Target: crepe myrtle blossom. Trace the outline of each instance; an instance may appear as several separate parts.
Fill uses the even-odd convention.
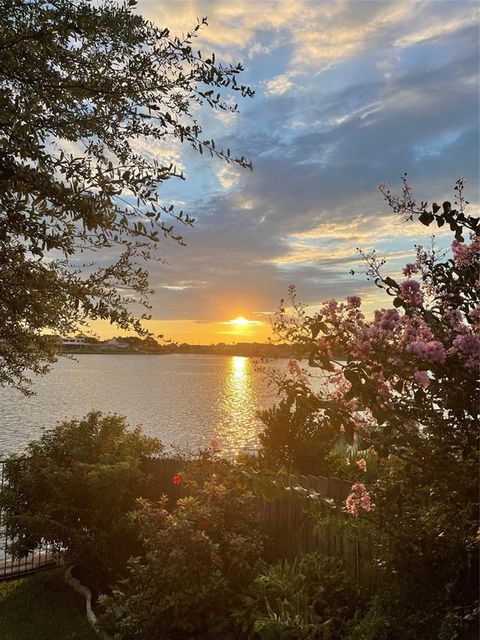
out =
[[[403,275],[410,277],[414,274],[418,273],[419,269],[419,268],[418,264],[414,263],[407,263],[403,269]]]
[[[361,306],[361,302],[362,302],[360,297],[355,295],[353,295],[347,297],[347,303],[349,307],[354,308],[358,308]]]
[[[468,317],[472,324],[477,325],[480,323],[480,304],[477,304],[475,307],[468,312]]]
[[[293,358],[291,358],[288,363],[287,367],[289,372],[293,375],[300,376],[302,375],[302,371],[300,366],[297,360]]]
[[[466,244],[455,239],[452,243],[451,247],[455,264],[460,267],[465,267],[470,265],[479,259],[480,253],[480,236],[476,236],[470,244]]]
[[[452,309],[445,312],[444,316],[449,325],[458,333],[463,333],[468,331],[468,326],[465,320],[465,316],[460,310],[456,309]]]
[[[446,359],[446,353],[445,348],[441,342],[434,340],[427,342],[420,340],[416,340],[407,345],[406,351],[420,359],[435,363],[443,364]]]
[[[301,382],[307,384],[308,380],[305,374],[297,360],[293,358],[291,358],[288,363],[287,367],[287,371]]]
[[[401,283],[399,289],[399,297],[406,302],[414,306],[420,306],[423,302],[424,297],[421,291],[420,283],[417,280],[409,279]]]
[[[354,483],[351,488],[351,492],[346,499],[345,504],[346,510],[351,516],[356,517],[360,514],[361,511],[367,512],[371,512],[374,507],[369,493],[366,487],[363,483]]]
[[[453,342],[452,348],[449,353],[456,353],[464,360],[467,367],[473,369],[477,369],[480,365],[480,337],[475,335],[472,333],[466,333],[456,337]]]
[[[427,371],[422,370],[420,371],[416,371],[414,375],[415,380],[421,387],[426,388],[429,386],[430,382],[430,378]]]

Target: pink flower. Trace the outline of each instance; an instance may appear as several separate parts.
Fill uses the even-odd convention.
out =
[[[471,259],[470,249],[468,245],[455,239],[451,245],[454,261],[458,266],[469,266]]]
[[[356,461],[357,466],[361,471],[366,472],[367,470],[367,463],[365,459],[363,458],[361,458]]]
[[[468,312],[468,316],[473,319],[480,319],[480,304],[477,304],[473,309]]]
[[[417,357],[431,362],[444,363],[446,358],[446,354],[444,346],[440,342],[433,340],[428,342],[428,343],[421,340],[416,340],[407,345],[406,351]]]
[[[350,307],[355,308],[359,308],[361,305],[361,298],[358,296],[354,295],[352,296],[348,296],[347,298],[347,302]]]
[[[480,362],[480,337],[474,335],[470,333],[465,333],[467,334],[460,335],[455,338],[453,342],[452,351],[456,352],[464,358],[468,367],[473,369],[478,367]]]
[[[382,331],[389,332],[393,330],[397,325],[400,319],[400,315],[397,309],[389,309],[376,312],[375,317],[377,322],[379,326]]]
[[[221,448],[219,443],[217,439],[215,437],[211,437],[209,441],[209,443],[208,447],[212,452],[216,452],[220,451]]]
[[[403,274],[408,277],[409,277],[418,272],[419,268],[417,264],[413,263],[410,263],[406,264],[403,270]]]
[[[419,306],[423,301],[423,295],[420,289],[420,283],[415,280],[410,279],[404,281],[400,286],[399,293],[399,297],[406,302],[410,304],[415,306]]]
[[[360,511],[369,512],[373,510],[374,506],[371,501],[370,494],[363,483],[356,483],[352,485],[351,492],[347,498],[345,504],[347,512],[354,517],[358,516]]]
[[[455,239],[451,245],[454,261],[457,266],[468,266],[480,257],[480,236],[476,236],[470,245]]]
[[[445,317],[452,328],[458,331],[461,331],[466,328],[464,321],[464,317],[461,311],[457,309],[450,309],[445,312]]]
[[[287,369],[290,374],[298,378],[299,381],[307,385],[307,379],[301,367],[296,359],[293,358],[288,361]]]
[[[430,383],[430,379],[427,372],[428,371],[421,371],[416,371],[414,375],[414,378],[417,383],[424,388],[427,388]]]
[[[432,362],[435,362],[443,364],[446,358],[446,354],[444,346],[438,341],[433,341],[427,342],[427,348],[426,359]]]
[[[289,373],[293,375],[300,376],[302,375],[302,371],[300,366],[298,362],[294,359],[293,358],[289,360],[287,367]]]

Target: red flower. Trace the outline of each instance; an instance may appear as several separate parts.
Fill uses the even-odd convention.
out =
[[[180,485],[181,481],[181,476],[177,474],[173,476],[172,480],[173,484],[177,486]]]

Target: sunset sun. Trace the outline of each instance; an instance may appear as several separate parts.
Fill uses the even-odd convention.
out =
[[[238,316],[224,323],[231,326],[235,329],[240,331],[246,329],[252,328],[262,324],[261,321],[254,320],[250,320],[243,316]]]
[[[243,327],[252,324],[252,321],[251,321],[247,319],[243,316],[239,316],[229,322],[236,327]]]

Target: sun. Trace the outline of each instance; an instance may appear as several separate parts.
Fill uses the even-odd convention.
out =
[[[233,319],[227,321],[222,324],[230,326],[233,333],[245,335],[250,334],[252,330],[263,324],[263,322],[256,320],[250,320],[243,316],[238,316]]]
[[[231,324],[237,327],[243,327],[252,324],[252,321],[251,321],[247,319],[243,316],[239,316],[230,321]]]

